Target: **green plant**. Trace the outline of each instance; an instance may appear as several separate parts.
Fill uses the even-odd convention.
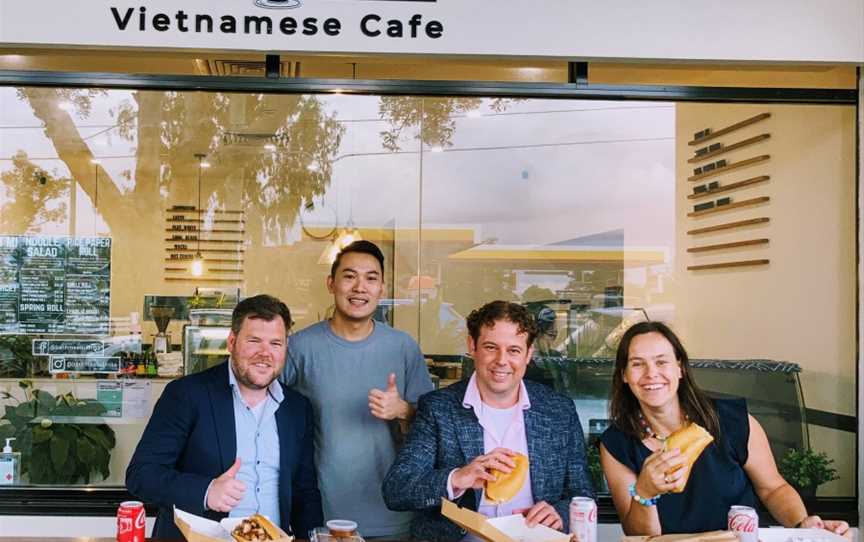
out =
[[[595,441],[586,445],[587,466],[595,491],[599,492],[608,491],[600,460],[599,447],[599,442]]]
[[[793,486],[799,489],[808,488],[815,488],[824,483],[838,479],[837,470],[833,466],[834,460],[829,458],[823,451],[818,453],[808,449],[803,450],[789,449],[779,462],[779,470],[782,476]]]
[[[0,442],[9,437],[15,437],[14,449],[22,454],[21,472],[32,484],[89,484],[93,474],[98,472],[105,480],[110,474],[110,455],[116,443],[114,431],[106,424],[64,423],[63,418],[76,419],[101,416],[106,410],[102,404],[94,400],[79,400],[71,392],[56,397],[45,391],[34,388],[30,380],[21,380],[18,384],[23,391],[25,401],[20,401],[7,391],[0,392],[0,398],[9,401],[5,407],[5,412],[0,421]]]
[[[25,335],[0,335],[0,377],[7,378],[23,378],[31,375],[35,365],[35,357],[32,353],[32,338]]]

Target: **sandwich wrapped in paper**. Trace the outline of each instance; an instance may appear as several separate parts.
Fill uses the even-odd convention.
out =
[[[712,436],[706,429],[695,423],[691,423],[669,436],[665,443],[665,449],[670,450],[677,448],[680,449],[682,457],[685,459],[684,465],[688,468],[684,475],[684,483],[673,490],[673,492],[678,493],[682,492],[689,478],[693,465],[706,447],[714,440]],[[675,471],[682,467],[670,470],[670,473]]]

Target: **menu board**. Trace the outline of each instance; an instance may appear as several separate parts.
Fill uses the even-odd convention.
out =
[[[110,310],[110,277],[111,239],[102,237],[8,236],[0,236],[0,333],[108,334]]]

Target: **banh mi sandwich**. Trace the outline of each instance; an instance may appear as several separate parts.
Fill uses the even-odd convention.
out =
[[[242,520],[235,528],[231,534],[236,542],[266,542],[281,539],[286,539],[290,540],[294,538],[285,533],[271,522],[265,517],[259,514],[255,514]]]
[[[495,469],[491,470],[496,480],[486,482],[485,495],[486,499],[494,503],[501,503],[509,501],[519,492],[525,482],[529,467],[529,460],[527,456],[518,453],[511,457],[515,461],[515,466],[509,474]]]
[[[714,440],[712,435],[705,429],[696,423],[692,423],[675,432],[669,436],[665,443],[665,450],[679,449],[684,459],[684,464],[687,468],[683,478],[685,483],[672,490],[675,494],[683,491],[692,470],[693,465],[706,447]],[[670,474],[680,468],[680,466],[666,473]]]

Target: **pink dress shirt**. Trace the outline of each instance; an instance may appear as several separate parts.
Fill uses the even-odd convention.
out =
[[[493,408],[482,402],[475,374],[470,378],[463,401],[464,408],[473,408],[479,422],[483,429],[484,453],[487,454],[496,448],[506,448],[528,456],[523,411],[531,407],[524,383],[520,383],[519,398],[513,407],[502,409]],[[521,512],[532,507],[534,504],[529,471],[523,486],[513,499],[505,503],[495,504],[488,501],[483,497],[479,503],[478,512],[488,517],[499,517]],[[449,474],[447,487],[450,500],[461,497],[464,492],[454,493],[451,480],[454,471]],[[465,540],[471,539],[470,534]]]

